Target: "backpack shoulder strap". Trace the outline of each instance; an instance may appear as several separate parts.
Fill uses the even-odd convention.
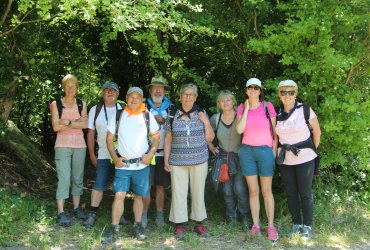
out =
[[[177,112],[177,108],[172,104],[171,103],[169,110],[169,114],[170,122],[171,132],[173,129],[173,124],[176,113]]]
[[[61,98],[56,98],[55,101],[56,101],[56,105],[58,110],[59,119],[61,119],[62,114],[64,106],[63,108],[63,106]]]
[[[313,131],[311,124],[309,123],[310,111],[310,106],[306,104],[303,104],[303,108],[305,121],[310,131],[310,132],[312,136],[312,129]]]
[[[151,137],[150,128],[150,120],[149,113],[146,109],[143,113],[144,118],[147,130],[147,139],[149,147],[151,146],[151,142],[150,137]]]
[[[118,131],[121,118],[123,110],[122,108],[121,110],[117,110],[116,113],[116,120],[115,118],[116,122],[116,129],[115,134],[118,141]]]
[[[275,137],[275,136],[273,132],[273,128],[271,119],[270,114],[268,108],[268,101],[264,100],[263,103],[266,116],[269,121],[270,127],[270,132],[273,139],[274,141]]]
[[[82,100],[77,98],[76,101],[77,101],[78,111],[81,117],[82,113],[83,105],[83,101]]]
[[[103,102],[99,102],[96,106],[96,107],[93,123],[95,129],[96,126],[96,124],[95,126],[97,118],[99,115],[103,106]]]

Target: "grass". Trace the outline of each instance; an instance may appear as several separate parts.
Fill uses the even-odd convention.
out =
[[[63,228],[55,225],[55,204],[52,198],[43,200],[15,191],[7,189],[0,189],[1,200],[0,205],[0,247],[35,249],[108,249],[114,247],[120,249],[237,249],[331,249],[370,249],[370,214],[368,209],[358,205],[346,192],[341,193],[328,185],[325,192],[316,192],[314,219],[314,239],[309,242],[303,242],[298,236],[289,240],[286,236],[291,226],[290,217],[287,210],[285,194],[281,191],[281,187],[277,186],[275,190],[276,208],[276,225],[279,230],[281,240],[275,243],[268,241],[265,236],[258,238],[250,237],[247,232],[240,227],[232,228],[228,227],[223,219],[224,207],[222,197],[211,190],[207,190],[206,201],[209,219],[205,222],[213,236],[209,239],[199,238],[192,230],[195,224],[191,222],[186,224],[187,235],[184,241],[179,242],[174,239],[174,227],[169,223],[163,228],[154,228],[153,211],[149,212],[149,240],[141,242],[131,238],[132,226],[128,226],[122,230],[122,237],[115,246],[102,246],[100,242],[102,234],[110,222],[110,211],[112,195],[106,197],[100,210],[96,226],[90,230],[85,229],[80,221],[73,220],[73,226],[69,228]],[[132,201],[128,200],[126,206],[125,216],[132,220],[131,207]],[[83,197],[84,205],[88,204],[89,195],[87,191]],[[262,225],[266,224],[266,217],[261,213]],[[321,184],[316,182],[315,189],[319,188]],[[67,209],[72,204],[67,204]]]

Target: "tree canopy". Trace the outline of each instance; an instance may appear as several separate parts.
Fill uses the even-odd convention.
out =
[[[368,0],[289,1],[238,0],[234,1],[214,0],[197,1],[179,0],[136,1],[86,0],[63,1],[43,0],[9,0],[0,2],[0,65],[0,110],[3,122],[9,119],[15,121],[18,127],[35,141],[45,145],[46,132],[48,123],[46,103],[60,94],[60,81],[65,73],[74,73],[79,79],[80,85],[79,94],[91,107],[99,98],[99,87],[105,80],[113,80],[121,86],[121,99],[130,85],[145,86],[153,75],[160,74],[166,77],[172,87],[170,97],[176,102],[178,88],[184,82],[195,82],[200,88],[199,104],[212,112],[216,111],[216,97],[220,89],[229,89],[236,94],[238,101],[243,101],[243,90],[245,82],[248,78],[255,76],[262,80],[268,97],[276,106],[280,105],[275,91],[279,80],[291,79],[299,83],[299,99],[311,105],[318,115],[323,134],[320,150],[324,173],[332,172],[357,178],[361,182],[353,185],[357,187],[362,183],[369,183],[369,130],[370,124],[369,75],[369,27]]]

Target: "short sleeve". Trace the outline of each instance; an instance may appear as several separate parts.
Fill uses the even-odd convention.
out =
[[[96,109],[96,106],[95,106],[90,109],[88,117],[89,117],[88,120],[88,128],[94,130],[95,130],[94,121]]]
[[[236,113],[238,117],[241,117],[243,115],[244,109],[244,105],[242,102],[238,107]]]
[[[277,115],[274,107],[272,103],[270,102],[268,102],[268,108],[271,119],[272,118],[276,117],[276,115]]]
[[[157,121],[156,121],[154,116],[153,114],[149,112],[150,126],[149,128],[150,132],[152,135],[159,130],[159,127]]]
[[[310,108],[310,113],[309,120],[313,119],[317,117],[316,113],[313,111],[311,107]]]

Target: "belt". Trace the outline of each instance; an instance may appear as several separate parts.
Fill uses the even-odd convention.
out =
[[[129,164],[140,162],[141,158],[136,158],[132,159],[124,160],[121,162],[127,163],[131,163]]]

